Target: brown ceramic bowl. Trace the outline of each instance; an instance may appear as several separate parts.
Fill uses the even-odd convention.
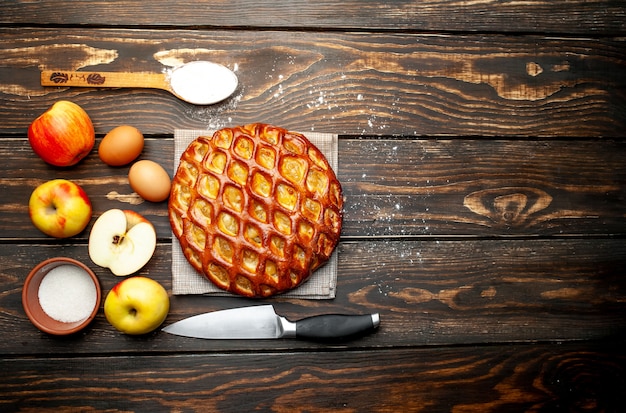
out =
[[[87,266],[76,260],[65,257],[57,257],[43,261],[31,270],[25,281],[22,293],[22,301],[25,312],[32,323],[39,329],[44,332],[55,335],[68,335],[79,331],[88,325],[95,317],[98,311],[101,300],[101,290],[98,278]],[[95,305],[91,312],[85,317],[78,321],[64,322],[51,317],[44,311],[40,303],[39,296],[39,289],[43,280],[51,270],[62,265],[69,265],[77,267],[85,272],[93,282],[96,290],[96,300]]]

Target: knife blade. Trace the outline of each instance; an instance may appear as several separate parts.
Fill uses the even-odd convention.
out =
[[[276,313],[272,305],[261,305],[222,310],[201,314],[184,319],[164,327],[162,331],[175,335],[206,339],[266,339],[291,338],[315,341],[341,341],[359,337],[371,332],[377,328],[380,322],[378,313],[358,315],[327,314],[308,317],[294,322],[290,321]]]

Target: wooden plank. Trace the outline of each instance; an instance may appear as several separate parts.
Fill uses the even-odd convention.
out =
[[[626,282],[622,274],[626,261],[626,242],[622,239],[564,240],[402,241],[369,241],[340,243],[339,250],[337,297],[333,300],[297,300],[278,297],[257,301],[235,297],[173,296],[166,324],[200,313],[234,307],[267,303],[273,303],[279,312],[292,319],[325,313],[380,313],[381,327],[374,334],[333,348],[341,349],[410,347],[429,345],[460,345],[520,342],[590,340],[624,335],[626,331]],[[178,337],[157,331],[142,337],[124,336],[108,324],[101,309],[95,321],[88,329],[73,337],[59,338],[42,333],[29,323],[21,304],[21,291],[25,277],[34,264],[52,256],[68,256],[86,263],[98,274],[105,295],[120,279],[107,270],[93,265],[89,259],[86,245],[66,244],[57,245],[5,244],[0,251],[0,320],[0,354],[11,355],[146,354],[185,351],[291,351],[326,348],[327,345],[288,340],[246,341],[209,341]],[[170,244],[159,244],[154,257],[139,273],[158,280],[171,292]]]
[[[571,140],[397,139],[350,139],[342,137],[339,143],[339,176],[345,197],[343,239],[366,237],[501,237],[619,236],[626,234],[626,185],[626,146],[623,141]],[[48,166],[34,154],[26,139],[0,139],[0,158],[6,160],[0,166],[0,189],[8,201],[0,205],[3,230],[0,239],[9,240],[21,239],[42,240],[47,239],[31,224],[28,214],[28,199],[35,186],[49,179],[64,178],[76,181],[85,188],[93,204],[95,218],[109,208],[129,208],[146,215],[155,225],[160,239],[169,239],[171,235],[166,202],[156,203],[142,202],[129,186],[127,176],[129,167],[113,168],[104,165],[97,156],[97,148],[77,166],[63,169]],[[160,163],[173,175],[173,138],[147,138],[143,157]],[[88,233],[84,232],[75,239],[86,241]]]
[[[0,34],[6,47],[0,49],[0,59],[5,63],[0,71],[0,115],[2,132],[23,136],[30,122],[57,100],[68,99],[82,105],[92,117],[98,133],[104,133],[122,123],[132,124],[147,134],[171,134],[175,128],[205,128],[262,121],[301,131],[331,132],[354,136],[381,135],[423,136],[600,137],[620,137],[626,127],[626,97],[622,92],[626,86],[626,48],[624,38],[557,38],[540,36],[464,35],[429,35],[376,33],[249,31],[181,31],[72,29],[2,28]],[[40,69],[67,69],[159,72],[169,65],[200,59],[212,60],[236,70],[241,86],[230,99],[210,107],[198,107],[180,101],[165,91],[128,89],[45,88],[39,85]]]
[[[477,237],[486,236],[561,236],[577,234],[611,235],[623,233],[625,210],[622,201],[626,196],[621,154],[626,148],[622,141],[563,140],[559,141],[477,140],[464,139],[356,140],[341,140],[339,177],[347,195],[344,233],[348,236],[420,236],[447,235]]]
[[[406,349],[337,352],[251,353],[230,354],[230,358],[218,353],[133,357],[118,356],[108,357],[21,359],[1,359],[0,366],[4,373],[0,378],[0,408],[4,411],[67,411],[71,410],[118,411],[200,411],[223,412],[261,411],[372,412],[429,412],[562,411],[594,411],[617,412],[623,407],[624,401],[626,359],[623,352],[623,342],[602,345],[585,343]]]
[[[399,30],[445,32],[483,32],[556,33],[570,36],[575,34],[622,35],[626,32],[626,6],[621,2],[605,0],[590,2],[582,1],[484,2],[458,2],[447,0],[420,2],[406,0],[384,1],[365,1],[350,0],[339,2],[324,0],[294,0],[261,1],[239,0],[214,3],[188,0],[173,3],[165,0],[151,1],[149,5],[139,0],[118,2],[62,1],[26,2],[13,0],[3,2],[3,12],[0,22],[7,24],[36,25],[48,24],[143,27],[246,27],[290,29]]]

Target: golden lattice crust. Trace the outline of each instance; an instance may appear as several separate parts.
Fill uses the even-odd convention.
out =
[[[180,242],[184,255],[193,267],[222,289],[248,297],[265,297],[284,292],[298,286],[308,278],[313,271],[328,260],[339,239],[342,223],[342,210],[343,202],[340,184],[324,156],[305,136],[276,127],[259,123],[219,130],[212,137],[200,136],[190,144],[181,157],[179,166],[173,180],[168,210],[173,232]]]

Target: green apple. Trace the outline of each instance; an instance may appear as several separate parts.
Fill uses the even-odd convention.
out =
[[[123,280],[113,287],[105,299],[104,308],[105,317],[110,324],[121,332],[132,335],[146,334],[153,331],[162,324],[169,312],[169,295],[163,286],[153,279],[142,276],[135,276]]]
[[[50,236],[58,238],[67,238],[78,234],[85,228],[91,219],[92,211],[91,203],[85,191],[76,183],[63,179],[55,179],[41,184],[32,192],[29,202],[29,215],[33,224],[44,233]]]

